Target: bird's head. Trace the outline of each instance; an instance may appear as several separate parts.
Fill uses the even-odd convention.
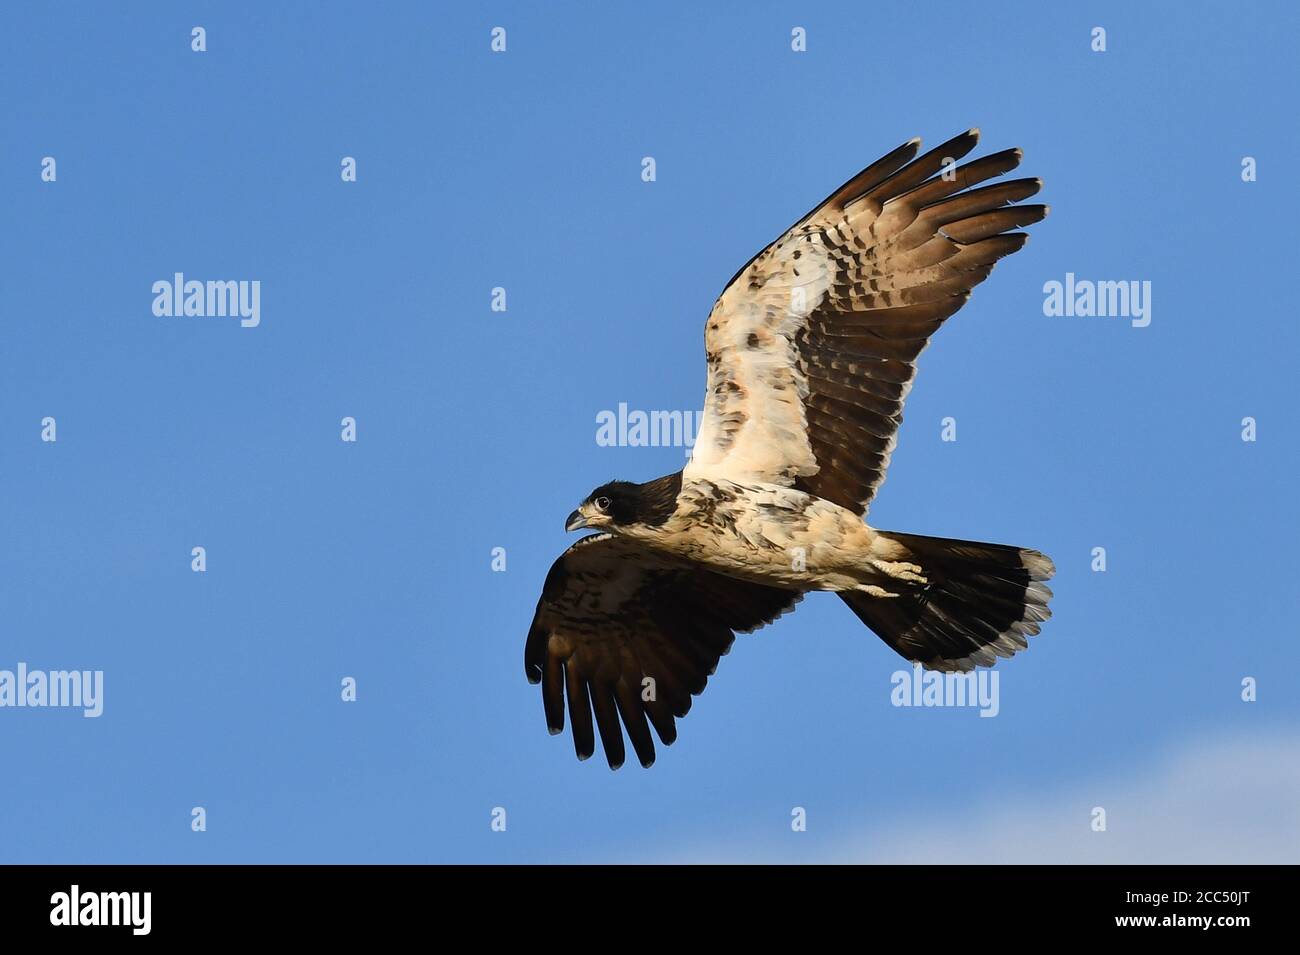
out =
[[[638,507],[640,486],[629,482],[613,481],[596,488],[566,519],[565,530],[591,529],[613,531],[620,525],[635,523]]]
[[[642,484],[615,480],[597,487],[566,519],[565,530],[570,531],[587,528],[617,533],[621,529],[634,525],[656,526],[664,523],[675,509],[677,495],[681,487],[681,474],[680,472]]]

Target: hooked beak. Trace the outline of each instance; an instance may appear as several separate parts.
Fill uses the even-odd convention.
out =
[[[585,528],[589,526],[585,517],[578,510],[574,510],[566,519],[565,530],[567,532]]]

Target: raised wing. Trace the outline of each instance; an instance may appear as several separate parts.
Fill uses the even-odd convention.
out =
[[[642,766],[650,766],[656,755],[647,720],[665,746],[676,740],[675,717],[684,717],[734,639],[734,632],[747,632],[775,619],[800,599],[797,592],[744,582],[651,552],[617,537],[601,534],[580,539],[555,562],[547,576],[525,647],[525,673],[531,683],[541,682],[545,714],[551,734],[563,732],[567,697],[575,749],[579,760],[593,755],[597,729],[610,767],[616,769],[623,763],[625,753],[620,717]]]
[[[742,268],[718,298],[705,327],[708,374],[705,413],[685,480],[715,477],[791,485],[863,513],[884,478],[918,355],[940,325],[966,302],[973,287],[987,277],[998,259],[1022,247],[1028,235],[1011,230],[1042,220],[1048,209],[1042,205],[1012,205],[1039,192],[1039,179],[1016,179],[978,188],[969,188],[1016,168],[1022,155],[1016,148],[956,166],[978,141],[978,130],[970,130],[916,159],[920,140],[910,141],[862,171]]]

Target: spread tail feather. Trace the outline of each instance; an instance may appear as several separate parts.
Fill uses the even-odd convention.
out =
[[[1010,546],[888,532],[879,532],[907,550],[906,561],[919,565],[927,584],[906,586],[897,597],[881,597],[849,590],[839,594],[859,618],[899,654],[932,670],[967,671],[977,666],[992,666],[998,657],[1009,657],[1028,646],[1028,636],[1039,634],[1040,624],[1052,615],[1047,604],[1052,594],[1044,582],[1056,572],[1051,560],[1037,551]]]

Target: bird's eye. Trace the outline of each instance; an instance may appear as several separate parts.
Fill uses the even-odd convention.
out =
[[[593,503],[596,508],[601,511],[607,511],[612,503],[609,497],[602,496],[595,499]]]

